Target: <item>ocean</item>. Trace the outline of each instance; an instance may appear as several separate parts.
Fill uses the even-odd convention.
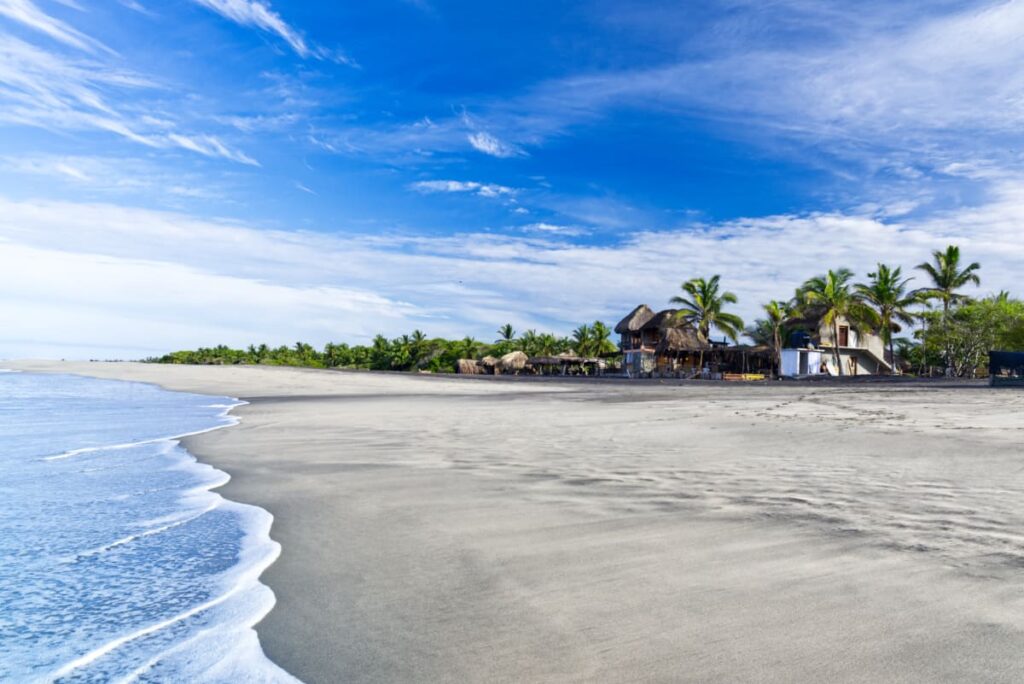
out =
[[[274,594],[257,577],[279,555],[279,546],[269,538],[271,515],[260,508],[231,502],[210,489],[227,482],[229,475],[196,461],[174,438],[234,424],[227,412],[238,400],[166,391],[151,385],[59,375],[4,372],[0,374],[0,682],[296,682],[263,654],[253,627],[273,606]]]

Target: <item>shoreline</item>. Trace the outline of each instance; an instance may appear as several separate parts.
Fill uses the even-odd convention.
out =
[[[560,382],[467,383],[434,375],[427,384],[403,377],[297,369],[24,363],[15,368],[150,381],[168,389],[236,397],[252,402],[231,410],[239,424],[181,440],[188,452],[232,478],[217,493],[236,502],[260,506],[275,518],[271,535],[284,549],[260,579],[277,595],[277,605],[256,627],[267,656],[303,681],[572,680],[681,679],[886,681],[908,676],[1014,681],[1024,675],[1016,654],[1024,644],[1020,582],[1012,571],[965,550],[963,539],[943,546],[939,530],[924,526],[916,533],[938,547],[931,553],[898,549],[906,540],[885,519],[919,523],[915,509],[943,504],[930,490],[963,470],[959,499],[997,520],[1011,516],[1002,500],[1024,483],[1010,473],[1021,402],[1012,393],[956,392],[956,400],[975,403],[960,411],[947,388],[903,384],[846,388],[780,383],[760,387],[607,383],[588,378]],[[986,451],[1002,496],[985,494],[993,485],[957,454]],[[827,459],[838,439],[857,445],[857,453]],[[943,411],[962,414],[963,430],[941,427]],[[891,397],[913,395],[921,407],[906,407]],[[906,459],[890,461],[884,450],[904,450]],[[888,493],[893,480],[905,490]],[[841,531],[852,520],[858,532]]]

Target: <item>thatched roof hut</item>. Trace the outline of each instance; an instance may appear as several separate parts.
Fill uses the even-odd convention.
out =
[[[696,330],[688,324],[684,323],[678,327],[664,327],[661,332],[661,337],[655,353],[661,354],[675,352],[707,350],[711,348],[709,344],[701,339]]]
[[[488,355],[479,360],[479,364],[487,368],[493,368],[498,364],[499,360],[492,356]]]
[[[523,351],[513,351],[501,357],[498,363],[498,367],[504,372],[512,371],[517,372],[522,370],[529,364],[529,358]]]
[[[471,359],[457,359],[456,369],[457,373],[470,375],[483,374],[484,371],[480,364],[475,360]]]
[[[657,330],[661,331],[669,328],[688,327],[688,323],[676,317],[678,309],[666,309],[652,315],[645,323],[640,326],[639,330]]]
[[[655,314],[647,305],[643,304],[638,306],[615,326],[614,332],[621,335],[626,333],[639,331]]]

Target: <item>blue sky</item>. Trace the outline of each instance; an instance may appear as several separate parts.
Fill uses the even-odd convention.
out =
[[[660,2],[489,3],[418,0],[289,3],[248,0],[0,0],[0,313],[0,356],[136,356],[213,343],[365,341],[377,332],[492,337],[501,323],[566,332],[583,320],[616,321],[638,302],[662,307],[687,277],[720,273],[749,319],[769,297],[787,297],[798,282],[828,267],[849,266],[863,274],[880,259],[909,267],[952,240],[983,265],[983,291],[1018,290],[1022,220],[1021,120],[1024,116],[1024,2]]]

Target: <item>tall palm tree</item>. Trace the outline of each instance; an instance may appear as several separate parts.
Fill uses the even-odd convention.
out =
[[[968,284],[980,285],[980,279],[976,272],[982,267],[976,261],[963,268],[960,267],[960,251],[957,245],[948,245],[945,251],[935,249],[932,254],[933,261],[919,264],[914,268],[924,271],[932,281],[932,286],[917,291],[926,300],[936,299],[942,302],[943,310],[942,320],[944,329],[948,327],[949,313],[952,305],[969,299],[957,291]],[[952,363],[951,359],[952,353],[948,340],[944,351],[947,375],[951,372]]]
[[[765,318],[760,320],[756,323],[768,338],[765,342],[772,348],[777,373],[781,373],[781,355],[785,326],[792,314],[790,303],[772,300],[762,305],[762,309],[765,314]],[[749,337],[752,333],[757,334],[760,330],[747,331]]]
[[[956,291],[969,284],[980,285],[980,279],[976,272],[981,268],[980,263],[974,262],[963,268],[960,267],[960,251],[958,246],[948,245],[945,251],[937,250],[932,252],[933,262],[927,262],[917,265],[916,269],[924,271],[932,280],[932,286],[919,290],[926,298],[940,300],[943,305],[944,317],[948,315],[951,305],[969,299]]]
[[[875,323],[877,318],[874,312],[864,301],[863,296],[851,286],[852,272],[844,267],[837,270],[829,270],[825,275],[813,277],[805,282],[798,291],[799,305],[805,315],[813,318],[831,329],[833,345],[833,357],[840,376],[844,375],[839,346],[839,319],[845,319],[853,329],[859,332]]]
[[[686,296],[676,296],[671,298],[670,303],[681,305],[675,315],[677,319],[686,321],[695,327],[701,340],[706,343],[710,341],[710,328],[715,327],[734,341],[738,339],[744,326],[742,319],[738,316],[724,311],[724,305],[738,303],[738,298],[731,291],[720,292],[720,277],[717,273],[708,280],[701,278],[694,278],[683,283],[681,287]],[[699,364],[703,368],[704,353],[701,349]]]
[[[896,370],[896,361],[894,339],[894,334],[902,330],[901,324],[911,325],[915,317],[907,308],[921,302],[921,296],[908,290],[908,284],[913,278],[903,278],[901,267],[892,268],[879,262],[875,271],[868,274],[870,281],[866,283],[860,283],[855,286],[856,291],[874,310],[877,315],[880,331],[884,341],[888,346],[890,357],[890,375],[894,375]]]
[[[497,334],[498,332],[499,337],[495,342],[510,342],[514,340],[516,336],[516,332],[511,323],[506,323],[498,329]]]

